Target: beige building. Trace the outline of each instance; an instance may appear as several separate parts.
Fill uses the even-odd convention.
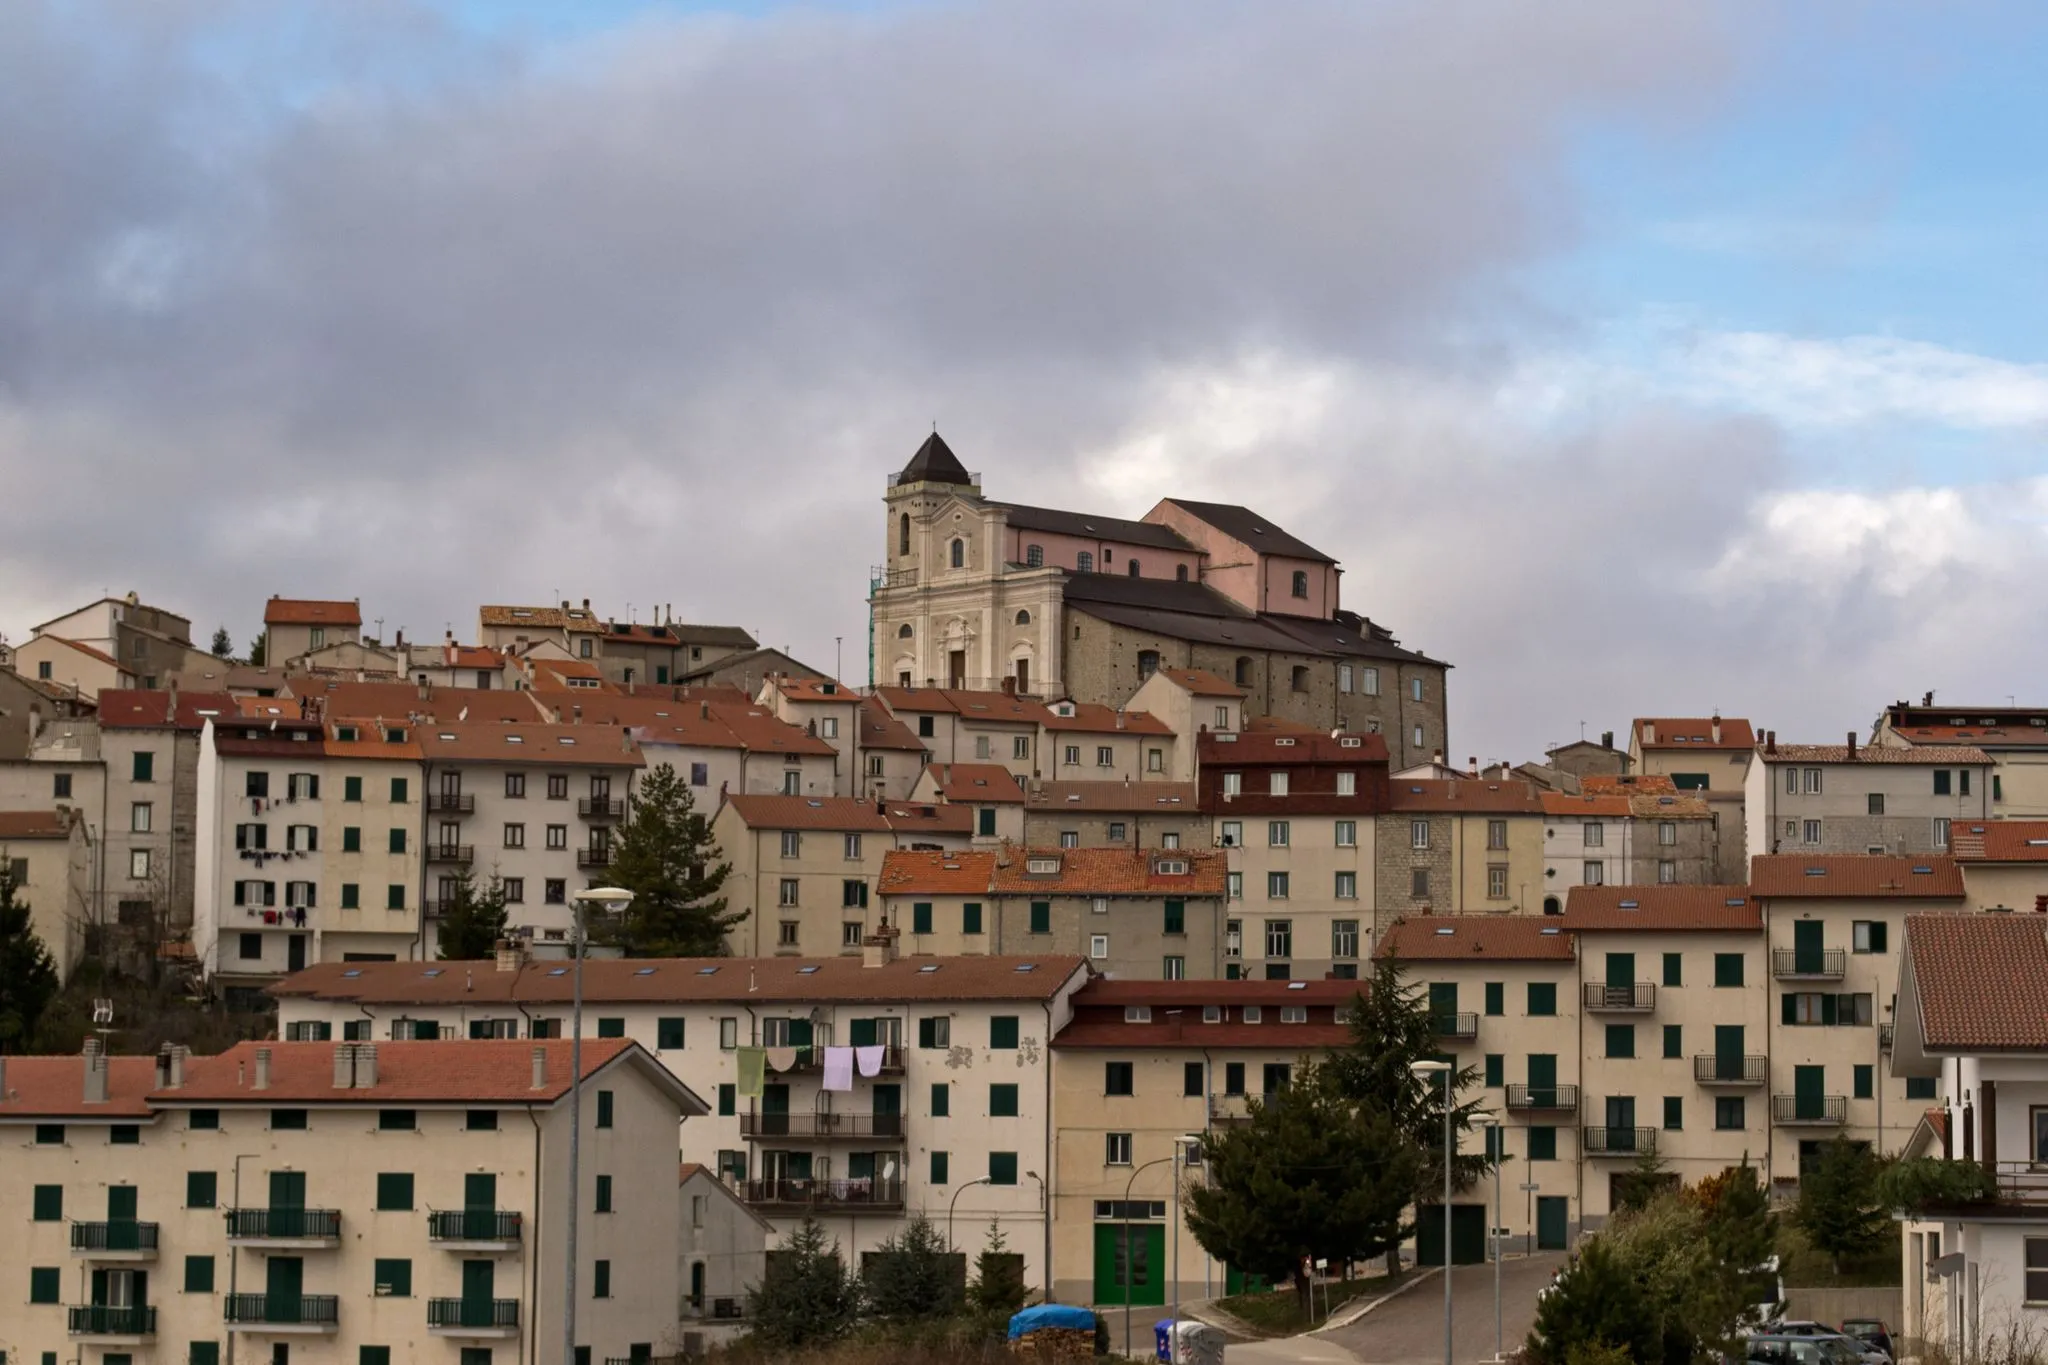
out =
[[[1142,712],[1060,699],[1045,706],[1038,746],[1038,773],[1053,781],[1167,781],[1179,768],[1177,736],[1165,721]]]
[[[879,698],[869,697],[862,704],[858,714],[859,736],[859,793],[872,799],[906,800],[930,757],[925,741],[894,716]]]
[[[2040,708],[1935,706],[1930,692],[1917,707],[1900,700],[1885,709],[1873,728],[1872,743],[1892,747],[1948,746],[1977,748],[1989,755],[1995,766],[1991,775],[1990,817],[1996,819],[2048,817],[2048,711]]]
[[[773,1224],[745,1202],[738,1190],[700,1162],[684,1161],[679,1166],[680,1224],[678,1282],[682,1287],[682,1318],[696,1330],[685,1330],[682,1343],[685,1355],[700,1354],[708,1343],[738,1336],[744,1327],[744,1312],[749,1292],[764,1281],[767,1243],[775,1231]]]
[[[712,832],[730,871],[722,891],[730,911],[745,911],[746,918],[728,935],[728,947],[736,956],[860,954],[864,940],[881,924],[882,900],[876,892],[886,853],[892,849],[966,849],[973,819],[968,808],[879,802],[850,797],[741,796],[729,797],[712,822]]]
[[[1217,978],[1225,974],[1224,857],[1211,850],[1027,849],[1005,843],[996,849],[963,852],[890,851],[885,857],[880,889],[889,920],[901,933],[905,951],[919,955],[1067,953],[1085,957],[1095,971],[1114,976],[1147,979]]]
[[[1029,782],[1024,809],[1023,843],[1040,847],[1131,846],[1149,848],[1205,848],[1212,843],[1209,817],[1200,808],[1197,784],[1191,781],[1134,783],[1108,781],[1037,782]]]
[[[1497,781],[1460,778],[1448,780],[1394,780],[1390,785],[1390,811],[1379,816],[1376,915],[1382,925],[1396,915],[1439,914],[1538,914],[1544,907],[1544,797],[1519,777]]]
[[[21,1287],[0,1319],[0,1347],[8,1357],[158,1365],[217,1365],[222,1359],[444,1362],[461,1365],[543,1359],[562,1344],[561,1251],[572,1206],[578,1219],[578,1339],[599,1359],[673,1351],[681,1342],[675,1283],[680,1228],[673,1133],[708,1107],[632,1042],[594,1039],[583,1051],[581,1194],[567,1198],[569,1056],[567,1043],[246,1043],[219,1057],[4,1057],[0,1125],[13,1154],[0,1167],[0,1196],[24,1221],[0,1252],[0,1280]]]
[[[1910,854],[1946,852],[1952,823],[1991,819],[1991,759],[1984,751],[1970,747],[1931,745],[1900,747],[1859,745],[1852,731],[1845,745],[1780,745],[1774,732],[1767,732],[1750,765],[1746,785],[1747,848],[1752,859],[1771,854]]]
[[[235,699],[225,694],[170,691],[103,692],[98,719],[105,786],[105,807],[99,880],[103,922],[161,923],[174,935],[187,933],[194,923],[197,886],[198,779],[204,726],[237,715]]]
[[[0,876],[4,876],[17,904],[27,905],[30,927],[50,953],[60,973],[68,978],[86,949],[91,918],[93,862],[83,816],[76,811],[0,811]]]
[[[1169,753],[1167,777],[1174,781],[1194,781],[1200,737],[1205,733],[1233,733],[1244,729],[1246,690],[1216,675],[1195,669],[1160,668],[1144,681],[1128,702],[1128,711],[1145,713],[1164,723],[1178,740]]]
[[[1707,802],[1720,850],[1713,880],[1727,885],[1746,881],[1750,846],[1745,794],[1751,756],[1759,736],[1747,719],[1712,716],[1701,718],[1639,718],[1632,723],[1629,754],[1632,772],[1669,777],[1680,791],[1702,795]]]
[[[265,605],[263,646],[265,665],[275,667],[340,646],[361,646],[362,617],[358,600],[340,601],[286,599],[273,595]],[[330,666],[347,666],[350,660],[337,654]],[[375,671],[396,672],[395,656],[389,657],[389,666]]]
[[[1713,819],[1705,798],[1695,793],[1678,793],[1668,776],[1586,776],[1576,794],[1544,792],[1545,910],[1554,913],[1572,887],[1583,885],[1628,884],[1706,884],[1713,881],[1719,862]]]
[[[954,1219],[962,1238],[999,1217],[1013,1251],[1024,1254],[1027,1284],[1044,1284],[1053,1102],[1048,1044],[1071,1017],[1070,998],[1090,975],[1079,957],[895,958],[892,936],[878,934],[860,958],[593,959],[584,970],[585,1029],[592,1037],[635,1039],[695,1092],[715,1101],[715,1113],[682,1126],[682,1159],[708,1165],[783,1237],[807,1215],[816,1216],[853,1264],[901,1231],[907,1215]],[[321,965],[275,988],[282,1028],[318,1024],[367,1037],[410,1036],[426,1028],[452,1038],[558,1037],[567,1027],[572,982],[559,965],[513,958],[497,969],[407,964]],[[873,1073],[854,1070],[846,1089],[826,1089],[823,1048],[880,1048]],[[743,1096],[740,1048],[767,1048],[769,1067],[759,1096]]]
[[[1199,1157],[1177,1172],[1172,1156],[1178,1139],[1244,1121],[1247,1099],[1283,1089],[1303,1056],[1348,1044],[1347,1008],[1358,988],[1349,982],[1159,981],[1095,979],[1073,995],[1071,1020],[1054,1035],[1051,1048],[1056,1152],[1053,1162],[1053,1296],[1066,1303],[1162,1305],[1174,1297],[1173,1271],[1177,1264],[1179,1300],[1212,1299],[1243,1288],[1240,1274],[1209,1256],[1181,1222],[1178,1248],[1170,1243],[1176,1173],[1189,1185],[1202,1179]]]
[[[1043,775],[1038,744],[1046,709],[1033,700],[1004,692],[906,686],[873,688],[873,694],[924,748],[927,762],[991,764],[1002,766],[1019,779]]]
[[[865,768],[860,751],[861,734],[860,717],[867,698],[831,679],[769,678],[761,687],[755,704],[770,711],[779,720],[827,743],[836,753],[835,796],[872,794],[863,779]]]
[[[2007,819],[1955,825],[1951,834],[1952,853],[1963,874],[1967,908],[1982,911],[2048,912],[2048,820]]]
[[[998,842],[1020,842],[1024,839],[1026,793],[1007,768],[996,764],[935,762],[927,766],[912,787],[911,802],[946,805],[968,812],[970,836],[988,846]]]
[[[106,597],[34,627],[32,639],[16,647],[14,667],[25,675],[70,682],[89,697],[104,687],[158,687],[182,670],[219,661],[192,646],[189,619],[144,603],[133,592],[121,598]],[[49,653],[38,642],[53,636],[86,648],[67,653],[51,645]],[[53,670],[45,675],[40,665],[51,661]]]
[[[1403,965],[1406,985],[1426,998],[1446,1049],[1460,1068],[1474,1068],[1487,1111],[1503,1118],[1504,1136],[1492,1140],[1507,1157],[1502,1174],[1506,1186],[1535,1185],[1502,1200],[1503,1225],[1532,1249],[1563,1249],[1584,1217],[1587,1179],[1580,1162],[1585,1143],[1601,1148],[1606,1132],[1581,1129],[1581,1030],[1574,941],[1552,918],[1398,917],[1384,931],[1374,951]],[[1453,1196],[1453,1251],[1469,1244],[1473,1228],[1481,1240],[1494,1194],[1489,1182]],[[1596,1112],[1583,1122],[1600,1127]]]
[[[16,668],[23,676],[68,689],[73,695],[90,698],[107,689],[133,688],[139,686],[143,675],[123,665],[112,656],[92,645],[51,634],[40,634],[23,643],[16,651]]]

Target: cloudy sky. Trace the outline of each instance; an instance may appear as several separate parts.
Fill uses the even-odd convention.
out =
[[[0,621],[10,638],[84,598],[131,589],[246,642],[268,594],[357,597],[387,631],[472,633],[477,602],[590,597],[603,611],[738,623],[816,663],[865,679],[865,573],[883,549],[882,487],[935,422],[994,497],[1137,515],[1166,493],[1250,503],[1345,562],[1345,601],[1452,663],[1453,750],[1518,757],[1645,712],[1740,712],[1795,738],[1831,739],[1898,695],[2042,699],[2048,639],[2030,608],[2048,571],[2048,355],[2043,355],[2047,20],[2036,5],[1908,7],[1157,0],[678,5],[595,0],[338,0],[325,8],[250,0],[13,0],[0,35]]]

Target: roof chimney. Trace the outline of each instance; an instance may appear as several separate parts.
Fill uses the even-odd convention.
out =
[[[1854,729],[1847,732],[1847,758],[1853,762],[1857,757],[1857,733]]]
[[[1776,735],[1775,730],[1766,730],[1765,735],[1765,752],[1774,755],[1777,751]]]
[[[1603,749],[1613,749],[1614,732],[1610,730],[1602,733],[1601,741]],[[1718,732],[1716,738],[1718,742]]]
[[[884,914],[875,930],[863,939],[863,968],[882,968],[895,960],[900,931],[889,924]]]
[[[351,1043],[345,1043],[335,1046],[333,1054],[333,1086],[337,1089],[351,1089],[355,1083],[355,1046]]]
[[[1924,694],[1921,705],[1924,707],[1931,707],[1933,702],[1934,692],[1930,690]]]
[[[531,1051],[532,1074],[531,1081],[531,1089],[538,1091],[547,1088],[547,1052],[544,1046],[535,1046]]]
[[[84,1074],[83,1099],[86,1104],[106,1103],[108,1099],[108,1075],[104,1044],[101,1040],[96,1038],[85,1041],[83,1053]]]
[[[168,1089],[181,1089],[185,1082],[186,1065],[190,1055],[190,1048],[182,1043],[170,1047],[169,1058],[170,1063]]]
[[[1440,748],[1432,751],[1432,764],[1441,769],[1444,765],[1444,751]]]
[[[582,599],[582,609],[587,612],[590,608],[590,599]]]
[[[364,1089],[374,1089],[378,1082],[378,1072],[377,1049],[375,1043],[360,1043],[355,1046],[355,1088]]]
[[[1656,722],[1652,720],[1641,720],[1639,724],[1641,739],[1645,745],[1654,744],[1657,738],[1656,729]]]
[[[1712,716],[1710,722],[1710,734],[1712,744],[1719,745],[1722,741],[1722,725],[1721,720],[1717,710]]]
[[[255,1048],[254,1057],[254,1078],[252,1088],[256,1090],[267,1090],[270,1086],[272,1054],[271,1048]]]
[[[499,973],[517,972],[524,963],[524,945],[522,940],[514,938],[498,939],[495,946],[495,966]]]
[[[160,1046],[159,1051],[155,1058],[155,1088],[160,1090],[169,1088],[169,1081],[171,1044],[165,1043]]]
[[[1475,778],[1479,777],[1478,760],[1476,756],[1468,756],[1468,776]]]

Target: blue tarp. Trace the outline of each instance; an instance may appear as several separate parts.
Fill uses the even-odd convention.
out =
[[[1009,1324],[1008,1336],[1012,1341],[1035,1331],[1047,1329],[1061,1329],[1095,1331],[1096,1315],[1089,1309],[1069,1305],[1051,1304],[1029,1307],[1014,1315]]]

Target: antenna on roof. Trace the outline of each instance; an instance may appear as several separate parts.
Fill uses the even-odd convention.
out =
[[[102,1055],[106,1054],[106,1045],[109,1035],[116,1031],[113,1026],[114,1016],[114,1001],[110,998],[94,998],[92,1017],[95,1032],[100,1038]]]

